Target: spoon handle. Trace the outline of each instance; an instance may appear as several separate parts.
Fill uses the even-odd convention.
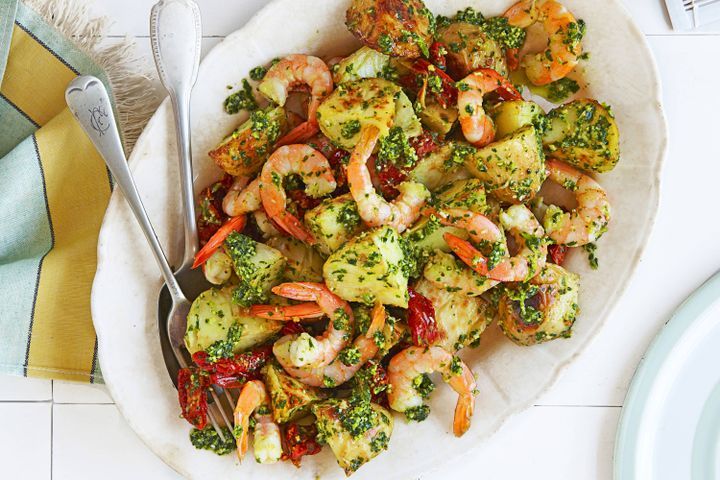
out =
[[[142,203],[125,157],[118,129],[116,125],[111,103],[104,85],[99,79],[93,76],[79,76],[68,85],[65,94],[67,104],[71,112],[103,158],[113,177],[116,184],[122,192],[130,206],[153,252],[173,299],[183,300],[185,296],[175,278]]]
[[[174,112],[182,196],[185,237],[183,262],[179,270],[190,269],[198,249],[198,238],[195,212],[190,127],[190,102],[191,92],[197,78],[201,45],[201,21],[199,7],[193,0],[161,0],[152,7],[150,19],[150,35],[153,55],[160,79],[170,96]]]

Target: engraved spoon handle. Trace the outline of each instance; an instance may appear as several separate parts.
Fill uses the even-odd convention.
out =
[[[201,47],[201,21],[199,6],[193,0],[161,0],[152,7],[150,19],[150,34],[153,55],[160,79],[170,96],[175,118],[176,133],[180,172],[185,236],[183,261],[178,271],[191,268],[198,249],[198,238],[195,212],[190,127],[190,101],[192,89],[197,79]]]
[[[187,301],[173,273],[140,198],[125,156],[108,94],[103,83],[95,76],[78,76],[68,86],[65,93],[67,105],[104,160],[111,173],[116,184],[121,190],[132,210],[150,246],[174,301]]]

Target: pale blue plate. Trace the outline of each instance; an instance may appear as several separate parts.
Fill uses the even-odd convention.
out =
[[[654,341],[637,368],[624,403],[615,446],[614,475],[616,480],[703,480],[720,479],[720,272],[706,282],[681,305]]]

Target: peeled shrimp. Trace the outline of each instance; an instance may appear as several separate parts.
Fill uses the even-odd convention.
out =
[[[282,353],[276,357],[288,374],[308,385],[318,387],[333,387],[343,384],[352,378],[366,362],[377,355],[379,347],[373,337],[373,333],[384,330],[386,315],[384,307],[378,302],[372,312],[372,321],[367,333],[356,338],[351,346],[359,351],[359,360],[351,365],[344,364],[338,357],[327,365],[316,367],[294,367]]]
[[[483,102],[484,96],[494,91],[498,91],[503,99],[508,100],[520,99],[521,95],[509,81],[493,69],[483,68],[470,74],[458,83],[458,107],[460,124],[464,135],[468,142],[477,147],[482,147],[492,142],[495,136],[495,129],[493,121],[485,112],[483,108]]]
[[[423,403],[423,398],[414,386],[414,381],[418,376],[438,371],[442,374],[443,380],[451,386],[459,396],[455,410],[453,425],[453,431],[456,436],[461,436],[468,430],[474,409],[474,398],[476,383],[473,374],[466,364],[441,347],[413,347],[405,348],[391,359],[388,368],[388,377],[391,388],[388,392],[389,405],[392,409],[402,413],[412,408],[421,407]]]
[[[234,412],[234,422],[235,426],[234,433],[236,437],[238,458],[242,460],[248,448],[250,416],[254,413],[255,425],[253,442],[255,459],[258,463],[267,464],[276,463],[282,456],[282,447],[280,431],[278,426],[272,419],[270,401],[264,384],[258,380],[253,380],[246,383],[241,390]]]
[[[236,177],[224,198],[222,204],[223,210],[227,215],[232,217],[256,211],[261,208],[262,204],[259,189],[259,180],[256,179],[249,183],[249,177],[241,176]]]
[[[287,197],[283,187],[283,179],[289,174],[299,174],[305,184],[305,192],[310,196],[316,198],[330,193],[336,189],[336,183],[329,162],[320,152],[307,145],[296,144],[280,147],[271,155],[263,167],[259,180],[259,189],[263,207],[268,216],[284,230],[291,235],[305,243],[314,244],[316,240],[300,220],[286,210]]]
[[[293,54],[282,59],[270,68],[258,87],[260,91],[280,106],[284,106],[289,93],[301,86],[308,86],[310,90],[310,99],[307,120],[294,128],[277,142],[276,146],[302,142],[310,138],[319,131],[316,115],[317,109],[324,98],[333,91],[333,79],[329,68],[321,59],[313,56],[298,54]]]
[[[508,64],[514,70],[519,64],[523,66],[529,80],[536,85],[544,85],[563,78],[569,74],[576,66],[582,53],[582,46],[581,42],[584,31],[584,25],[582,21],[578,22],[570,12],[561,4],[554,0],[522,0],[509,8],[504,14],[510,25],[526,28],[539,21],[548,35],[548,48],[543,52],[527,55],[518,63],[518,49],[512,49],[508,51]]]
[[[568,213],[552,205],[546,211],[543,222],[549,238],[558,244],[573,246],[581,246],[595,241],[606,231],[611,215],[611,207],[606,193],[600,184],[580,171],[564,163],[554,159],[549,159],[546,163],[549,174],[549,179],[574,192],[577,202],[577,207]]]
[[[401,194],[392,202],[387,202],[381,195],[376,192],[368,169],[367,162],[379,138],[379,130],[374,126],[368,126],[362,130],[360,139],[353,151],[347,169],[347,175],[350,192],[357,205],[360,216],[369,226],[391,226],[402,232],[418,218],[422,207],[430,197],[430,191],[421,183],[406,181],[397,186]]]
[[[489,269],[489,260],[469,242],[449,233],[444,233],[444,239],[456,255],[474,271],[493,280],[505,282],[525,281],[539,271],[545,264],[547,253],[547,246],[544,240],[544,230],[527,206],[521,204],[512,206],[500,214],[500,221],[504,230],[512,234],[520,249],[516,256],[506,257],[495,266]],[[480,244],[486,243],[492,245],[505,242],[501,229],[484,215],[461,209],[449,209],[438,212],[441,223],[458,227],[466,230],[473,241]],[[500,246],[507,252],[506,244]]]
[[[291,320],[295,318],[316,318],[318,313],[328,316],[330,320],[327,329],[321,336],[313,337],[306,333],[285,335],[273,345],[273,352],[278,359],[283,358],[284,364],[297,367],[319,367],[327,365],[335,359],[340,351],[348,345],[354,326],[354,317],[349,303],[334,294],[323,283],[301,282],[290,282],[273,287],[273,293],[286,298],[315,303],[286,306],[255,305],[250,310],[252,315],[275,320]]]

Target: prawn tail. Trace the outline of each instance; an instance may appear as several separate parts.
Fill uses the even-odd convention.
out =
[[[293,144],[303,143],[315,135],[319,132],[319,126],[317,121],[308,120],[298,125],[285,135],[278,140],[275,145],[275,149],[283,146]]]
[[[384,307],[382,303],[377,302],[373,308],[371,314],[371,323],[366,334],[366,338],[373,338],[376,332],[380,331],[384,328],[386,319],[386,312]]]
[[[305,243],[311,245],[315,245],[317,242],[313,235],[308,231],[301,221],[291,214],[286,211],[280,215],[272,218],[277,225],[288,234]]]
[[[465,394],[459,396],[454,415],[453,426],[453,431],[456,437],[460,437],[469,429],[471,422],[471,418],[474,411],[474,398],[472,394]]]
[[[468,242],[450,233],[445,233],[443,237],[447,244],[460,259],[467,265],[479,274],[484,276],[488,275],[487,260],[484,255]]]

